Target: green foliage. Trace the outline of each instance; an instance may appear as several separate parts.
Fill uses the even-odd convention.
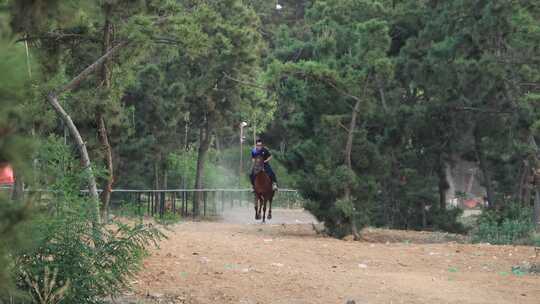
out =
[[[159,2],[158,11],[169,9],[176,4],[176,14],[180,17],[170,20],[179,37],[171,38],[168,32],[165,40],[184,40],[172,54],[164,55],[161,49],[155,50],[144,65],[137,69],[136,82],[128,88],[125,105],[133,109],[134,133],[123,141],[120,157],[140,160],[136,166],[130,164],[122,167],[126,185],[149,184],[152,179],[156,181],[156,174],[150,176],[144,173],[158,170],[157,175],[162,176],[171,170],[175,177],[183,178],[183,187],[194,187],[195,181],[191,169],[183,168],[180,162],[168,159],[171,153],[187,155],[190,167],[194,164],[193,157],[199,158],[205,163],[208,142],[214,134],[221,136],[231,136],[229,126],[245,119],[260,130],[266,126],[271,119],[275,102],[263,92],[247,86],[240,85],[238,81],[257,79],[260,73],[258,66],[262,47],[258,19],[253,10],[236,0],[224,1]],[[209,155],[209,166],[204,174],[205,185],[229,185],[238,178],[224,171],[221,166],[212,166],[214,155]],[[194,26],[188,30],[192,36],[198,33],[198,37],[192,41],[182,35],[182,30],[175,28],[181,24]],[[134,176],[146,178],[145,181],[134,181]],[[205,149],[196,150],[197,144]],[[178,174],[175,170],[188,170]],[[188,148],[188,152],[176,152]],[[204,47],[196,47],[202,43]],[[170,170],[171,165],[176,168]]]
[[[458,208],[446,209],[437,208],[435,204],[428,212],[428,222],[432,223],[432,227],[436,230],[449,232],[454,233],[463,234],[467,232],[466,227],[459,221],[461,216],[463,215],[463,210]]]
[[[525,208],[521,205],[516,203],[509,203],[500,210],[487,210],[482,213],[478,219],[477,223],[477,227],[473,232],[473,242],[487,242],[493,244],[509,244],[530,243],[532,239],[532,234],[534,230],[534,226],[532,222],[532,212],[530,208]]]
[[[166,225],[171,225],[179,223],[182,220],[180,214],[178,213],[175,214],[175,213],[168,211],[166,212],[164,212],[163,216],[161,216],[157,214],[155,215],[155,219],[159,224]]]
[[[104,297],[117,294],[128,286],[129,280],[140,268],[142,259],[146,253],[149,246],[155,245],[164,235],[155,228],[141,224],[127,224],[120,222],[113,222],[107,225],[94,223],[92,204],[86,197],[81,197],[79,190],[84,180],[76,160],[71,156],[70,151],[59,139],[52,138],[43,144],[38,156],[40,163],[39,170],[46,173],[47,179],[41,180],[42,186],[52,190],[39,205],[32,220],[19,229],[28,236],[33,246],[28,249],[15,251],[16,266],[14,270],[18,279],[18,288],[36,297],[35,290],[29,285],[35,277],[39,283],[44,279],[48,271],[56,271],[56,285],[53,290],[65,289],[64,300],[69,303],[101,303]]]
[[[222,165],[217,157],[217,153],[215,150],[211,150],[206,164],[205,173],[203,178],[205,187],[210,188],[233,188],[238,186],[238,173]],[[192,149],[175,153],[169,154],[169,169],[174,180],[178,180],[182,179],[188,187],[191,187],[195,182],[197,159],[197,152]]]
[[[540,233],[533,233],[531,237],[531,245],[538,247],[540,247]]]
[[[29,85],[26,69],[26,63],[23,50],[20,46],[15,45],[10,41],[9,32],[4,23],[7,19],[4,12],[0,11],[0,69],[3,73],[0,73],[0,164],[10,163],[15,169],[18,179],[28,175],[27,162],[32,152],[32,142],[26,139],[19,131],[22,125],[21,121],[25,121],[24,112],[17,106],[24,100],[25,92]],[[6,294],[13,289],[13,270],[14,266],[12,256],[14,250],[20,250],[28,245],[26,235],[20,231],[20,228],[27,224],[31,209],[30,203],[17,201],[10,198],[10,191],[0,190],[0,295]]]
[[[13,290],[13,274],[15,267],[12,259],[14,250],[22,250],[28,247],[29,243],[25,236],[27,236],[22,230],[23,227],[28,224],[29,214],[29,207],[23,208],[19,205],[15,205],[7,200],[3,193],[0,193],[0,270],[0,294],[7,294]],[[3,298],[0,295],[0,300]]]
[[[70,282],[65,297],[65,301],[73,303],[99,303],[103,297],[118,294],[121,289],[128,287],[129,280],[139,269],[147,247],[154,244],[162,235],[158,230],[139,224],[131,226],[117,222],[112,222],[113,228],[102,226],[96,227],[91,225],[92,211],[88,209],[89,202],[83,200],[64,202],[70,206],[58,206],[54,215],[42,215],[33,220],[29,228],[35,247],[17,255],[17,270],[20,278],[19,287],[30,290],[23,279],[24,275],[43,277],[45,269],[58,269],[58,289]]]
[[[136,202],[132,201],[125,201],[123,200],[115,204],[116,205],[112,213],[116,216],[123,218],[137,219],[141,219],[145,216],[146,211],[144,206],[139,206]]]
[[[24,167],[24,160],[28,159],[32,150],[28,148],[30,142],[24,139],[17,131],[22,127],[20,122],[25,120],[18,105],[26,97],[25,93],[29,86],[29,80],[26,71],[26,62],[23,50],[21,47],[5,40],[0,40],[0,69],[5,72],[0,75],[0,162],[10,161],[12,165],[18,168]]]
[[[297,184],[303,193],[312,203],[308,205],[309,210],[329,227],[331,231],[339,235],[350,228],[351,220],[360,226],[368,223],[376,205],[374,199],[378,187],[376,179],[371,176],[377,169],[377,149],[362,126],[356,126],[352,150],[352,169],[347,169],[344,152],[352,106],[359,101],[359,121],[366,121],[375,107],[376,88],[381,79],[393,76],[393,62],[385,53],[390,48],[389,24],[384,18],[386,10],[378,1],[318,1],[306,10],[305,26],[309,30],[299,33],[279,28],[276,36],[276,59],[267,68],[268,80],[278,93],[280,104],[276,116],[280,118],[271,129],[280,135],[274,142],[291,143],[282,158],[287,166],[301,181]],[[353,200],[342,200],[346,187],[353,189]],[[298,49],[303,52],[303,60],[290,60],[294,53],[299,53]],[[363,210],[352,214],[346,210]]]
[[[287,26],[279,26],[285,19],[273,21],[270,53],[266,68],[268,85],[278,93],[276,119],[267,133],[273,143],[285,146],[281,159],[294,176],[298,177],[300,191],[313,202],[307,207],[318,218],[341,233],[343,224],[351,220],[343,210],[344,185],[351,184],[355,205],[372,225],[409,229],[431,228],[463,233],[464,229],[458,222],[460,210],[443,210],[449,186],[445,169],[462,158],[479,163],[483,182],[492,202],[502,202],[505,196],[519,197],[515,190],[522,188],[523,161],[537,163],[538,150],[533,143],[538,141],[538,61],[529,59],[537,55],[540,7],[531,1],[453,1],[433,2],[411,1],[326,1],[313,1],[306,9],[303,16]],[[345,175],[342,169],[347,131],[355,98],[361,99],[358,117],[359,125],[354,135],[352,151],[352,171]]]

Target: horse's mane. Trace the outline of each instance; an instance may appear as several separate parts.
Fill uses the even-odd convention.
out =
[[[255,158],[255,161],[253,165],[253,171],[255,175],[256,175],[261,172],[264,172],[264,162],[262,158],[262,157],[259,156]]]

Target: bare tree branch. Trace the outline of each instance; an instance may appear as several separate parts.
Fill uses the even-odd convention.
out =
[[[70,91],[74,89],[79,86],[82,81],[90,74],[92,73],[111,56],[118,51],[129,44],[127,41],[120,43],[112,48],[106,53],[102,56],[96,61],[85,69],[78,75],[67,84],[58,90],[54,93],[58,95],[64,92]]]
[[[43,35],[37,36],[26,36],[23,38],[18,39],[15,41],[16,43],[20,42],[24,42],[26,41],[30,42],[38,40],[66,40],[68,39],[73,40],[78,39],[82,39],[94,42],[98,42],[99,40],[79,34],[75,34],[69,33],[70,34],[56,33],[48,33]]]
[[[456,107],[452,108],[452,110],[457,111],[464,111],[477,112],[491,114],[512,114],[515,112],[511,111],[493,110],[477,108],[473,107],[467,107],[463,106],[465,107]]]
[[[345,130],[347,132],[349,132],[349,129],[340,122],[338,122],[338,126],[339,126]]]
[[[99,210],[99,206],[97,202],[98,198],[98,194],[96,182],[95,177],[92,170],[91,165],[90,159],[86,147],[86,145],[72,119],[71,118],[58,102],[58,97],[54,93],[50,93],[47,97],[48,100],[56,112],[64,122],[68,128],[75,141],[81,157],[81,163],[85,171],[87,171],[88,177],[88,184],[89,192],[92,198],[96,200],[96,206],[98,210]],[[99,217],[99,211],[95,214]]]
[[[243,80],[240,80],[232,77],[225,73],[223,73],[224,77],[228,79],[242,84],[256,88],[267,91],[271,91],[267,88],[261,85],[256,83]]]
[[[181,41],[174,38],[166,37],[152,37],[151,40],[157,43],[171,44],[173,45],[180,44],[181,42]]]
[[[317,75],[313,75],[305,73],[302,71],[298,71],[290,74],[295,75],[299,75],[304,77],[313,79],[325,83],[334,89],[341,95],[352,99],[357,102],[361,99],[359,97],[352,94],[338,87],[334,80],[327,77]],[[347,106],[352,109],[354,109],[354,106],[348,103],[347,102]]]

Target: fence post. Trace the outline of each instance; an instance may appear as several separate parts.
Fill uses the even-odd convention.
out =
[[[138,212],[137,210],[139,217],[141,214],[141,195],[140,191],[137,195],[137,200]]]
[[[182,191],[181,194],[181,214],[184,218],[185,214],[186,214],[184,208],[185,210],[185,191]]]
[[[163,216],[165,212],[166,202],[166,198],[167,192],[161,192],[160,212],[160,218],[163,218]]]
[[[184,194],[184,216],[187,216],[188,214],[188,192],[184,191],[183,196]]]
[[[151,210],[150,216],[154,217],[154,203],[155,201],[154,192],[149,192],[149,194],[151,201],[151,206],[150,210]]]
[[[213,209],[214,215],[218,215],[217,204],[216,196],[217,192],[218,191],[213,191]]]
[[[207,201],[207,192],[205,191],[203,191],[203,216],[206,217]]]
[[[224,193],[225,192],[221,191],[221,201],[220,199],[221,206],[221,210],[223,214],[225,208],[224,207]]]
[[[176,192],[173,192],[171,193],[172,197],[172,204],[173,214],[176,214]]]
[[[150,214],[150,195],[149,197],[148,193],[146,193],[146,197],[147,209],[147,214]]]

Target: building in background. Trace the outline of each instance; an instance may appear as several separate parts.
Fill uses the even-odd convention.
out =
[[[480,169],[476,163],[459,159],[451,165],[447,165],[446,172],[447,180],[449,184],[449,188],[447,192],[447,202],[449,207],[459,207],[465,209],[476,209],[486,205],[486,191],[480,182],[482,178]]]

